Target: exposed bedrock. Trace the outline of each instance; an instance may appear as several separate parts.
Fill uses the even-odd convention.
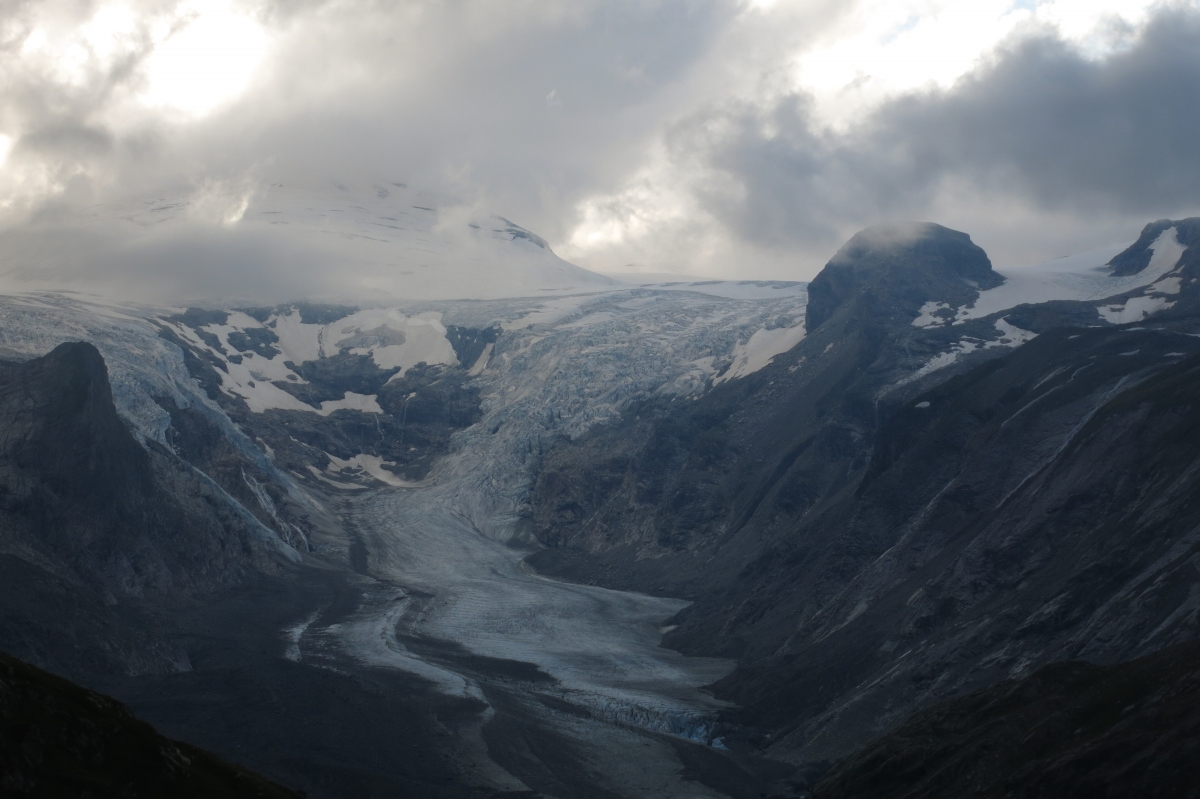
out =
[[[848,243],[810,286],[806,339],[756,374],[722,384],[683,407],[652,396],[627,409],[620,421],[559,445],[547,454],[534,493],[533,530],[550,549],[533,557],[536,566],[554,573],[697,598],[736,575],[773,543],[773,536],[852,484],[870,458],[871,437],[881,420],[925,385],[948,377],[960,364],[921,376],[922,365],[967,334],[981,341],[974,358],[995,357],[1019,342],[1003,338],[991,317],[951,327],[917,327],[911,324],[923,303],[971,302],[979,293],[958,274],[959,270],[990,286],[1000,281],[984,254],[966,235],[934,225],[913,225],[900,229],[871,229]],[[823,324],[813,323],[812,289],[818,286]],[[593,565],[604,570],[602,578],[591,573]]]
[[[982,290],[993,288],[1003,282],[1002,276],[995,272],[985,252],[971,241],[969,235],[936,224],[912,222],[871,227],[855,235],[843,246],[810,284],[806,326],[811,335],[840,308],[856,303],[895,322],[907,324],[925,302],[936,301],[956,306],[971,304]]]
[[[758,742],[778,756],[814,763],[844,756],[923,706],[1067,658],[1116,663],[1197,636],[1200,543],[1193,473],[1199,466],[1200,318],[1181,311],[1152,318],[1139,327],[1106,325],[1096,312],[1098,301],[1060,303],[1020,348],[989,344],[983,333],[1032,315],[1029,306],[975,320],[922,327],[911,321],[922,307],[968,303],[990,279],[986,256],[960,234],[930,225],[918,241],[874,238],[845,247],[810,288],[809,336],[796,348],[751,377],[719,387],[684,408],[646,401],[618,421],[547,452],[533,496],[533,530],[548,547],[530,559],[540,569],[585,581],[694,599],[664,641],[686,653],[737,657],[740,667],[714,689],[743,707],[738,719],[759,730]],[[923,354],[975,333],[981,343],[955,363],[921,374]],[[1098,327],[1067,327],[1083,313]]]
[[[337,306],[318,307],[301,304],[272,309],[250,309],[242,313],[258,327],[235,328],[227,323],[232,314],[195,309],[160,322],[160,335],[183,350],[188,370],[207,395],[245,433],[269,451],[271,463],[293,478],[312,482],[314,475],[351,469],[346,475],[334,475],[336,483],[372,478],[358,466],[341,466],[331,458],[348,461],[365,454],[379,463],[375,479],[416,481],[426,477],[436,458],[448,451],[451,434],[480,420],[480,390],[472,385],[466,368],[497,338],[498,329],[445,328],[445,348],[451,355],[449,364],[420,361],[412,365],[381,365],[372,353],[377,349],[398,348],[409,342],[402,331],[380,326],[363,332],[351,327],[335,345],[322,344],[312,332],[311,351],[300,355],[262,348],[262,343],[280,342],[272,326],[291,315],[298,317],[299,327],[318,328],[355,316],[356,309]],[[284,501],[286,479],[282,481],[262,473],[255,478],[264,485],[273,484],[273,502],[292,506],[278,508],[284,524],[247,502],[265,523],[287,534],[290,526],[307,531],[306,509]],[[265,387],[292,402],[266,401],[264,407],[254,403],[254,390]],[[206,463],[194,462],[232,492],[246,493],[238,479],[224,479],[211,472]],[[247,365],[246,384],[231,391],[231,370]],[[176,435],[187,427],[175,421]],[[237,391],[249,392],[251,401]]]
[[[1109,262],[1114,275],[1123,276],[1141,273],[1150,265],[1155,251],[1153,246],[1163,234],[1174,228],[1176,240],[1187,249],[1200,242],[1200,218],[1191,218],[1177,221],[1166,219],[1147,224],[1136,241],[1128,248]],[[1194,264],[1194,258],[1200,257],[1200,253],[1193,251],[1187,263]]]
[[[136,620],[138,602],[157,597],[202,595],[240,583],[249,573],[277,573],[294,553],[207,478],[156,442],[139,443],[116,411],[104,361],[91,343],[66,343],[45,356],[21,363],[0,363],[0,562],[3,568],[4,648],[66,673],[186,669],[186,657],[168,644],[153,642]]]

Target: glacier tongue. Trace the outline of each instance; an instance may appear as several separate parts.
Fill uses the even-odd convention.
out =
[[[366,554],[365,571],[381,585],[401,587],[402,599],[392,590],[366,591],[353,617],[307,628],[317,664],[323,652],[337,651],[363,665],[392,668],[423,676],[449,695],[491,701],[495,691],[581,752],[596,752],[596,776],[620,795],[705,796],[710,793],[677,777],[676,755],[654,748],[654,766],[634,774],[614,765],[632,750],[649,763],[654,742],[646,733],[665,733],[720,746],[717,714],[726,705],[700,689],[729,673],[731,661],[687,657],[659,646],[662,622],[685,606],[686,602],[561,582],[532,573],[522,562],[529,549],[520,525],[540,457],[560,436],[576,436],[622,412],[632,400],[658,393],[684,403],[688,390],[701,391],[718,371],[711,364],[731,365],[737,344],[769,325],[794,327],[803,319],[804,293],[767,300],[735,300],[687,291],[633,290],[579,298],[444,305],[445,323],[480,327],[510,319],[507,330],[471,367],[484,396],[482,420],[454,435],[450,453],[435,466],[424,486],[379,489],[342,496]],[[543,681],[498,684],[436,653],[446,645],[489,662],[534,664]],[[547,711],[548,701],[576,708],[575,715]]]

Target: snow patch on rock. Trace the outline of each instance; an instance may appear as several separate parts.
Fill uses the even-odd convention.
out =
[[[361,473],[390,486],[402,488],[415,488],[427,485],[427,481],[414,482],[405,480],[383,467],[394,466],[392,462],[385,461],[379,456],[360,453],[348,459],[343,460],[326,453],[331,462],[330,471],[346,474]]]
[[[293,308],[288,315],[273,314],[265,325],[274,331],[279,340],[277,347],[283,352],[286,359],[296,364],[300,364],[318,359],[321,355],[321,341],[322,325],[302,323],[300,312]]]
[[[998,347],[1018,347],[1035,338],[1037,334],[1012,325],[1001,317],[995,321],[994,326],[1000,335],[997,339],[984,342],[967,338],[955,343],[949,350],[933,357],[912,374],[899,381],[896,385],[901,386],[913,382],[953,364],[961,357],[982,349],[990,349]]]
[[[919,310],[920,315],[911,322],[913,326],[921,328],[936,327],[944,324],[948,321],[937,314],[939,311],[949,309],[949,305],[943,302],[929,301],[924,304]]]
[[[342,400],[323,401],[318,412],[320,416],[327,416],[338,410],[353,410],[368,413],[382,414],[383,410],[378,404],[376,395],[364,395],[346,391]]]
[[[1056,300],[1098,300],[1124,293],[1155,283],[1175,269],[1185,249],[1178,240],[1176,228],[1172,227],[1163,232],[1152,245],[1153,255],[1148,266],[1135,276],[1113,276],[1106,264],[1129,245],[1117,245],[1028,267],[995,270],[1005,277],[1005,282],[998,287],[982,292],[973,305],[957,308],[955,318],[956,324],[972,319],[980,318],[1024,304],[1033,304]]]
[[[340,351],[358,355],[369,355],[381,369],[399,368],[398,376],[402,376],[412,367],[422,362],[432,365],[458,365],[458,359],[446,335],[440,312],[423,312],[410,317],[395,309],[370,309],[355,313],[328,326],[322,337],[326,356]]]
[[[1172,277],[1170,276],[1161,279],[1155,283],[1148,289],[1151,293],[1160,294],[1176,294],[1180,293],[1182,286],[1181,284],[1182,278],[1177,276]]]
[[[995,321],[994,326],[1000,334],[1000,338],[986,343],[984,348],[992,348],[1000,346],[1017,347],[1037,337],[1036,333],[1017,327],[1007,322],[1003,317]]]
[[[1100,316],[1112,324],[1122,324],[1138,322],[1158,311],[1172,307],[1175,303],[1160,296],[1142,296],[1129,298],[1125,303],[1102,306],[1097,309]]]
[[[802,324],[797,326],[771,329],[762,328],[758,330],[744,343],[739,340],[732,353],[733,360],[727,371],[712,382],[715,385],[754,373],[769,365],[775,357],[792,349],[805,337],[806,327]]]

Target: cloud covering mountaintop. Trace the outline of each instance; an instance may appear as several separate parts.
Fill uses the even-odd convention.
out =
[[[1200,156],[1192,141],[1200,115],[1194,88],[1200,81],[1200,6],[1196,2],[947,0],[616,2],[544,0],[382,3],[363,0],[156,2],[2,0],[0,9],[0,219],[9,251],[3,272],[29,268],[12,260],[41,240],[88,239],[96,207],[175,196],[201,209],[212,199],[260,196],[269,186],[400,183],[437,193],[445,220],[501,215],[542,236],[567,260],[591,269],[690,273],[733,278],[809,279],[848,235],[871,224],[922,217],[970,232],[999,265],[1030,263],[1131,239],[1149,218],[1193,216],[1200,205]],[[234,271],[258,293],[321,294],[325,272],[318,265],[281,271],[271,264],[296,255],[220,212],[164,232],[160,254],[210,248],[194,259],[180,290],[200,295]],[[59,280],[113,269],[131,244],[109,229],[80,249],[97,257],[57,259]],[[149,267],[126,270],[130,280],[161,277]],[[351,283],[370,284],[370,272],[346,268]]]

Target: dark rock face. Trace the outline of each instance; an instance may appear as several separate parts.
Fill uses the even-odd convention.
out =
[[[1166,331],[1074,332],[1068,329],[1045,334],[1013,355],[950,381],[894,414],[877,434],[870,461],[844,495],[830,501],[742,573],[728,592],[690,612],[668,642],[698,652],[711,637],[736,636],[745,642],[741,668],[721,686],[786,735],[784,742],[816,758],[835,757],[856,744],[866,730],[883,730],[923,704],[1061,659],[1123,660],[1200,634],[1186,597],[1200,586],[1196,570],[1198,507],[1186,475],[1200,463],[1199,412],[1189,393],[1200,387],[1200,359],[1166,356],[1187,347],[1186,336]]]
[[[307,404],[319,409],[322,402],[342,399],[347,391],[367,395],[377,394],[397,372],[400,368],[382,369],[377,366],[370,355],[355,355],[347,353],[340,353],[333,356],[292,366],[293,370],[308,382],[299,384],[286,381],[276,381],[278,386]]]
[[[1113,274],[1121,276],[1138,274],[1149,264],[1153,254],[1151,246],[1163,232],[1173,227],[1176,228],[1176,235],[1180,243],[1187,247],[1200,243],[1200,217],[1176,221],[1164,219],[1146,225],[1136,242],[1109,262]]]
[[[178,407],[173,401],[163,400],[159,403],[172,419],[166,437],[175,454],[204,474],[283,541],[301,553],[309,549],[308,535],[313,527],[311,507],[298,502],[289,493],[284,481],[233,445],[229,437],[230,430],[223,429],[214,415],[203,409]],[[160,327],[159,335],[180,348],[188,371],[209,398],[220,403],[223,398],[233,406],[232,400],[220,391],[221,381],[218,370],[227,370],[226,364],[210,352],[190,347],[170,330]],[[216,314],[224,322],[228,313],[192,309],[177,319],[194,319],[208,325]],[[197,328],[197,335],[211,337],[210,346],[221,346],[215,336]],[[247,413],[243,403],[237,410]],[[227,353],[231,360],[241,356]]]
[[[209,752],[162,737],[115,700],[46,673],[9,656],[0,653],[0,793],[7,797],[90,796],[152,797],[217,797],[268,799],[300,796],[247,770],[224,761]]]
[[[0,404],[5,416],[0,433],[0,467],[4,482],[6,500],[39,515],[53,512],[54,505],[78,505],[83,516],[129,513],[151,489],[149,454],[136,442],[116,413],[103,360],[91,344],[63,344],[45,357],[27,363],[0,367]]]
[[[236,331],[230,334],[229,339],[230,345],[242,352],[254,352],[266,358],[271,358],[279,354],[279,350],[273,345],[279,342],[274,332],[267,328],[255,328],[245,331]]]
[[[312,527],[310,515],[312,509],[297,502],[273,476],[235,447],[224,430],[206,412],[193,408],[180,409],[172,402],[167,401],[162,404],[171,417],[171,425],[167,431],[167,439],[175,454],[210,478],[262,524],[298,552],[309,551],[308,533]]]
[[[234,585],[252,571],[278,571],[277,541],[200,473],[156,445],[141,446],[116,413],[103,360],[92,344],[63,344],[45,357],[19,364],[0,364],[0,545],[7,582],[3,642],[12,650],[68,673],[85,661],[96,666],[138,671],[186,667],[186,658],[166,646],[150,645],[122,615],[121,603],[158,596],[198,595]],[[65,607],[66,618],[57,622],[44,605]],[[65,628],[80,636],[74,643],[56,633]]]
[[[838,309],[856,302],[865,304],[873,312],[910,321],[925,302],[934,301],[957,305],[969,304],[983,290],[1000,285],[1004,279],[993,270],[985,252],[971,241],[967,234],[929,223],[909,223],[868,228],[856,235],[840,249],[817,277],[810,283],[806,327],[810,334],[831,318]]]
[[[168,591],[196,592],[237,580],[256,550],[246,521],[215,501],[214,489],[164,452],[138,444],[116,412],[102,358],[91,344],[63,344],[47,356],[23,364],[5,365],[0,373],[0,427],[3,431],[0,453],[4,514],[16,539],[66,568],[66,573],[121,598]]]
[[[2,554],[0,558],[0,646],[48,669],[80,679],[94,675],[166,673],[184,671],[191,667],[189,656],[173,641],[164,640],[153,633],[145,612],[136,602],[112,603],[113,597],[55,573],[45,561],[30,563],[31,555]]]
[[[927,246],[931,265],[909,269],[885,251],[849,247],[831,263],[806,340],[768,367],[686,404],[651,401],[630,411],[622,422],[551,450],[533,493],[532,531],[549,547],[530,559],[542,571],[613,586],[694,598],[663,642],[689,654],[737,657],[740,667],[714,689],[745,708],[738,720],[765,733],[758,741],[779,756],[812,762],[840,758],[929,704],[1065,659],[1117,662],[1200,636],[1190,598],[1200,587],[1197,505],[1190,476],[1200,463],[1200,392],[1200,317],[1183,311],[1134,327],[1064,327],[1100,324],[1093,302],[1023,307],[997,317],[1042,333],[1019,350],[980,347],[979,359],[914,380],[913,370],[950,337],[983,336],[995,319],[922,329],[910,324],[923,302],[957,302],[987,280],[986,262],[963,237],[933,229],[928,243],[907,250],[910,258]],[[948,250],[972,267],[954,270]]]
[[[1093,797],[1140,797],[1162,799],[1200,796],[1200,645],[1192,641],[1122,665],[1102,667],[1082,662],[1065,662],[1048,666],[1023,679],[1003,681],[979,692],[924,710],[891,733],[838,764],[813,790],[814,799],[958,799],[962,797],[1009,797],[1025,799],[1083,799]]]
[[[481,356],[488,344],[492,344],[497,341],[502,331],[499,327],[476,328],[448,325],[446,335],[454,350],[460,364],[467,369],[471,368]]]
[[[599,429],[576,441],[562,442],[547,455],[533,495],[533,531],[550,549],[534,556],[532,563],[550,573],[622,587],[696,598],[734,576],[822,501],[845,489],[870,458],[870,434],[891,409],[918,390],[917,382],[882,397],[881,393],[965,334],[986,341],[1000,337],[992,321],[976,320],[952,327],[917,328],[911,324],[924,303],[972,300],[978,293],[961,275],[974,275],[982,286],[1000,282],[985,254],[964,235],[932,224],[901,231],[882,229],[854,238],[822,272],[827,289],[816,313],[825,322],[814,324],[813,289],[823,277],[810,284],[809,337],[761,372],[723,384],[693,403],[650,400],[629,411],[621,424]],[[729,639],[725,652],[736,652],[742,644]],[[930,265],[919,260],[923,252],[934,253]]]
[[[382,384],[375,391],[382,415],[342,409],[326,416],[291,410],[269,410],[255,415],[239,401],[223,396],[222,405],[239,426],[271,446],[277,466],[302,476],[310,465],[324,469],[330,462],[328,457],[349,458],[363,452],[382,457],[392,465],[384,467],[408,480],[423,479],[438,456],[445,452],[454,431],[473,424],[481,416],[478,390],[468,384],[464,369],[422,365],[410,368],[404,377],[386,382],[396,370],[380,370],[368,356],[340,356],[365,359],[373,373],[364,378]],[[336,391],[339,399],[347,389]],[[330,385],[345,385],[333,380]]]

